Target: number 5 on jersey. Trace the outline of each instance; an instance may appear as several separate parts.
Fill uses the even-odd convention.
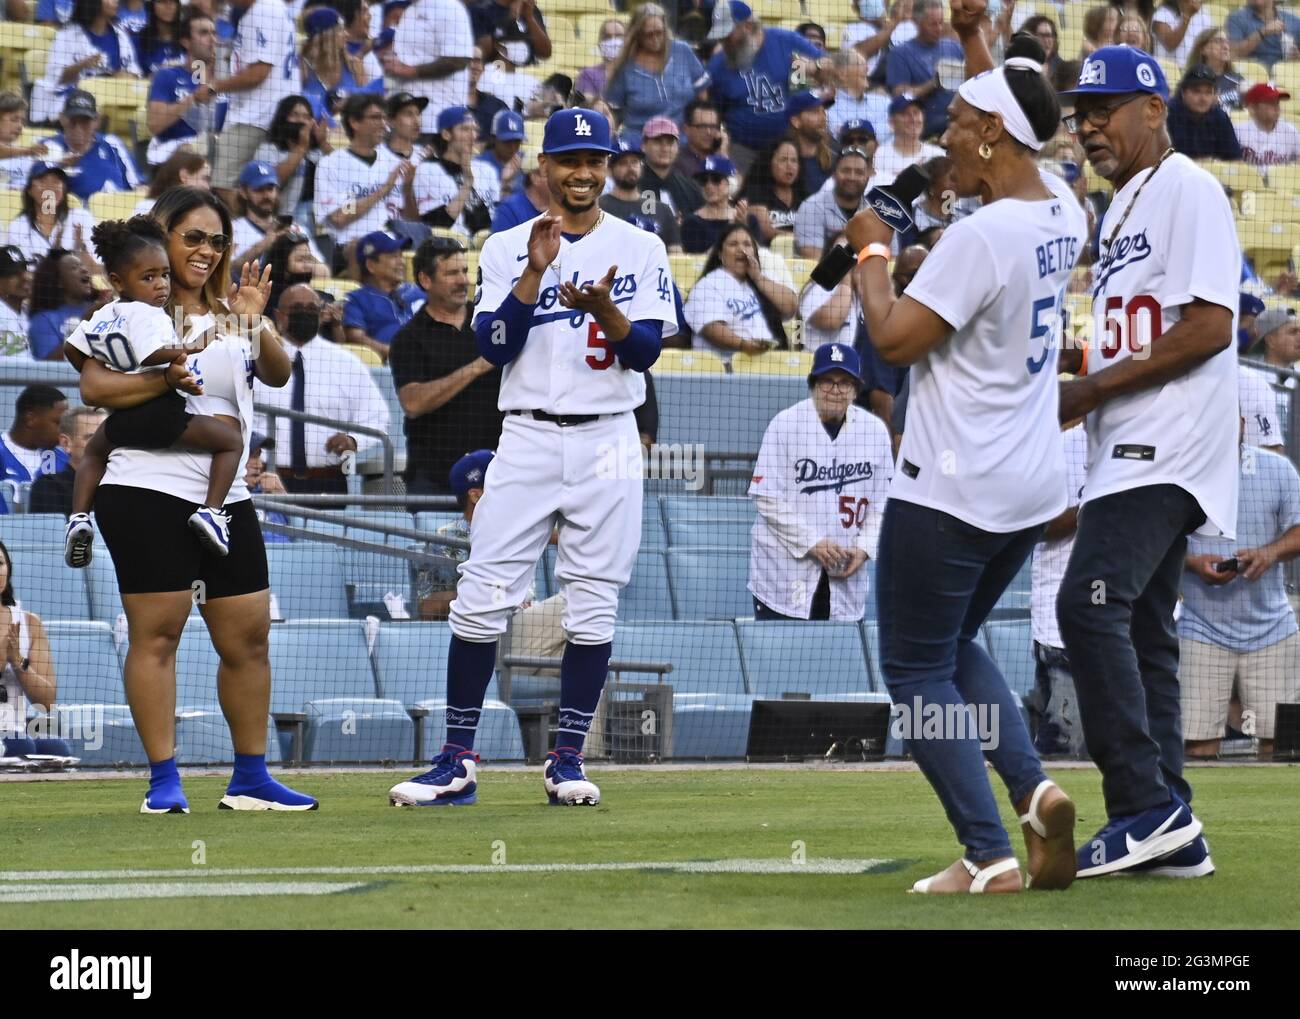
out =
[[[597,322],[593,321],[589,323],[586,346],[588,353],[585,358],[586,364],[594,370],[606,370],[614,364],[615,354]]]

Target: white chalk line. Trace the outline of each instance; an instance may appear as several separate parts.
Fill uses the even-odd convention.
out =
[[[802,862],[786,859],[735,859],[692,861],[630,861],[574,863],[394,865],[246,868],[221,868],[92,870],[0,871],[0,882],[68,881],[232,878],[286,876],[307,876],[462,875],[657,871],[666,873],[779,875],[788,874],[837,875],[864,874],[893,863],[890,859],[812,859]],[[0,897],[6,891],[0,884]]]
[[[365,887],[365,882],[232,882],[178,881],[155,883],[132,882],[112,884],[15,884],[0,888],[0,904],[21,903],[140,899],[214,897],[238,897],[280,895],[327,895]]]

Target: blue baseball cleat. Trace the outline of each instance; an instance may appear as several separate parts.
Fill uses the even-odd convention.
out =
[[[1081,879],[1100,876],[1130,869],[1176,852],[1190,845],[1202,832],[1203,825],[1193,814],[1189,806],[1174,797],[1170,803],[1135,814],[1112,819],[1092,838],[1081,845],[1077,853],[1077,878]]]
[[[1201,835],[1188,845],[1174,852],[1139,865],[1126,872],[1135,876],[1148,876],[1178,878],[1193,878],[1211,876],[1215,873],[1215,867],[1211,858],[1207,840]]]
[[[389,792],[390,804],[396,806],[463,806],[476,804],[476,765],[479,759],[474,750],[465,750],[453,745],[446,745],[432,760],[432,768],[422,775],[395,785]]]
[[[551,805],[594,806],[600,803],[600,793],[598,787],[587,779],[583,766],[583,756],[569,748],[558,748],[547,756],[544,768],[544,787]]]

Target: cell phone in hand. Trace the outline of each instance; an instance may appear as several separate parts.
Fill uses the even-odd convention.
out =
[[[1239,570],[1239,563],[1237,557],[1233,557],[1214,564],[1214,570],[1219,573],[1237,573]]]
[[[277,225],[282,228],[288,228],[293,226],[295,221],[293,215],[278,215],[276,218]]]

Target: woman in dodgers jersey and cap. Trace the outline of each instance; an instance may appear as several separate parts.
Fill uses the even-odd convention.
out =
[[[597,203],[604,186],[611,146],[608,120],[592,110],[577,108],[557,111],[546,122],[541,158],[551,196],[547,213],[489,238],[480,255],[474,327],[480,354],[503,370],[499,408],[506,413],[501,438],[472,522],[473,544],[449,612],[453,636],[448,657],[447,740],[429,772],[390,790],[391,803],[406,805],[470,804],[476,801],[475,732],[495,662],[497,641],[533,581],[534,567],[556,525],[559,529],[556,575],[566,595],[560,710],[556,746],[544,766],[544,788],[552,804],[596,804],[600,791],[584,774],[581,752],[607,673],[620,588],[629,581],[639,543],[642,496],[640,442],[632,411],[645,400],[644,372],[658,358],[662,337],[677,331],[673,287],[665,249],[658,237],[603,213]]]
[[[1179,644],[1173,617],[1189,534],[1233,537],[1236,529],[1239,418],[1235,329],[1240,271],[1239,244],[1229,201],[1213,176],[1171,148],[1165,125],[1168,88],[1158,62],[1141,50],[1115,45],[1094,52],[1081,69],[1071,124],[1095,170],[1116,188],[1098,231],[1099,245],[1093,275],[1094,323],[1085,376],[1061,385],[1061,420],[1088,414],[1089,461],[1075,542],[1057,600],[1058,621],[1076,679],[1081,719],[1089,751],[1102,773],[1108,823],[1078,851],[1079,878],[1130,870],[1166,876],[1196,877],[1214,872],[1200,822],[1190,811],[1191,789],[1184,778],[1178,670]]]
[[[1039,173],[1034,156],[1057,129],[1060,107],[1041,73],[1042,48],[1030,35],[1018,34],[1009,45],[1007,64],[965,81],[953,101],[942,143],[954,162],[954,188],[961,197],[980,197],[983,207],[949,228],[901,297],[895,300],[888,272],[890,229],[868,209],[851,220],[846,234],[860,253],[860,290],[869,333],[884,361],[912,365],[908,418],[882,526],[876,576],[882,669],[912,753],[936,791],[965,851],[962,860],[912,887],[919,893],[1017,892],[1022,879],[985,770],[985,756],[1003,780],[1023,825],[1030,887],[1063,889],[1074,879],[1073,803],[1046,777],[1006,680],[981,644],[979,629],[1053,517],[1066,507],[1066,475],[1057,419],[1058,333],[1065,290],[1086,238],[1086,216],[1062,180]],[[937,736],[925,720],[937,715],[945,722]]]

